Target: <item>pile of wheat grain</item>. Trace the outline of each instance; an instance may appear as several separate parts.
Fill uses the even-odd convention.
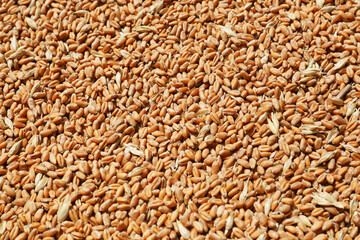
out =
[[[208,0],[153,0],[83,0],[2,0],[0,7],[0,240],[49,239],[148,239],[178,240],[264,239],[342,240],[359,239],[360,211],[358,202],[360,198],[360,126],[359,122],[360,90],[360,4],[355,1],[332,0],[262,0],[254,1]]]

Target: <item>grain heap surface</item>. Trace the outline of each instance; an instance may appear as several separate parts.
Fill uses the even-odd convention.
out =
[[[325,0],[202,1],[194,0],[168,1],[82,0],[2,0],[0,7],[0,240],[45,239],[172,239],[216,240],[221,239],[267,239],[342,240],[359,239],[360,213],[358,202],[360,198],[360,127],[359,123],[360,73],[360,3],[355,1]]]

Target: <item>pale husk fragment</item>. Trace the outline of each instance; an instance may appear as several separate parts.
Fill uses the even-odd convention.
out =
[[[9,128],[10,129],[12,130],[10,131],[14,131],[14,128],[13,123],[9,118],[5,117],[4,120],[5,123]]]
[[[0,224],[0,235],[4,233],[6,229],[6,221],[2,221]]]
[[[22,46],[18,48],[15,52],[11,54],[8,58],[12,60],[13,59],[20,58],[26,54],[27,53],[27,49],[26,51],[25,46]]]
[[[324,13],[325,12],[329,13],[335,10],[337,8],[334,6],[326,6],[321,9]]]
[[[307,68],[305,69],[309,69],[313,67],[314,62],[315,62],[313,58],[310,58],[308,64]]]
[[[199,139],[203,139],[201,138],[205,137],[206,133],[210,130],[210,125],[205,125],[200,131],[197,137]]]
[[[245,202],[247,198],[248,190],[248,181],[249,181],[248,179],[246,183],[244,183],[244,187],[243,190],[240,195],[239,199],[241,202]]]
[[[36,57],[36,55],[32,52],[27,49],[26,50],[26,46],[20,46],[17,50],[8,57],[8,59],[12,60],[14,59],[18,59],[24,56],[25,55],[27,55],[31,57]]]
[[[124,144],[125,148],[126,146],[125,151],[125,153],[131,153],[138,156],[143,157],[145,157],[145,155],[143,151],[139,150],[137,146],[133,144]]]
[[[339,132],[337,129],[334,129],[330,131],[327,136],[326,141],[328,143],[332,142],[334,138],[336,138],[338,136]]]
[[[312,124],[305,124],[299,127],[299,128],[303,134],[308,135],[310,135],[319,133],[319,126]]]
[[[268,118],[268,124],[269,128],[274,135],[279,136],[279,123],[276,117],[275,118],[272,112],[271,119]]]
[[[33,70],[35,69],[31,69],[27,71],[26,70],[22,77],[19,77],[19,79],[23,80],[27,80],[28,79],[32,76],[33,76],[35,71]]]
[[[234,215],[233,213],[229,213],[231,214],[227,217],[226,221],[225,230],[225,234],[226,236],[231,229],[232,229],[234,221]]]
[[[272,198],[267,198],[265,201],[264,208],[264,212],[266,216],[268,216],[270,212],[272,202]]]
[[[131,55],[128,51],[124,50],[120,50],[121,55],[125,58],[127,59],[132,57],[131,56]]]
[[[16,38],[15,35],[11,38],[11,42],[10,46],[12,50],[16,51],[17,50],[19,46]]]
[[[38,184],[42,178],[43,176],[43,174],[42,173],[38,173],[35,178],[35,185],[39,185]]]
[[[278,24],[279,22],[279,20],[277,18],[273,17],[272,19],[268,21],[268,23],[265,27],[265,29],[267,29]]]
[[[359,119],[359,113],[360,113],[359,109],[356,109],[352,115],[351,114],[350,121],[354,121]]]
[[[279,123],[279,122],[277,118],[275,113],[271,113],[271,118],[273,123],[278,130],[280,126]]]
[[[312,226],[312,224],[308,218],[309,217],[307,217],[304,215],[300,215],[299,218],[302,223],[307,226],[310,227]]]
[[[316,167],[326,162],[327,162],[333,158],[337,152],[338,151],[333,151],[331,152],[327,152],[321,156],[319,160],[313,164],[311,165],[314,167]]]
[[[29,144],[30,142],[32,146],[37,147],[40,143],[40,136],[35,134],[34,137],[33,135],[29,142]]]
[[[355,197],[351,200],[350,205],[350,219],[351,219],[355,211],[357,210],[358,206],[358,201],[356,197]]]
[[[52,55],[51,51],[48,49],[47,50],[45,53],[45,56],[47,60],[51,60],[53,56]]]
[[[131,172],[128,173],[128,177],[131,178],[142,174],[145,169],[145,167],[138,167],[134,168]]]
[[[268,119],[268,113],[267,112],[263,113],[259,118],[258,121],[261,122],[265,121],[265,119]]]
[[[22,141],[21,140],[17,142],[11,147],[10,151],[9,149],[9,154],[12,155],[16,155],[19,151],[20,150]]]
[[[312,194],[313,200],[314,203],[323,206],[335,206],[335,207],[343,209],[344,207],[341,203],[336,200],[335,200],[333,196],[326,192],[321,192],[319,191]]]
[[[265,56],[261,58],[260,62],[262,63],[260,64],[264,64],[268,62],[269,54],[266,54]]]
[[[325,0],[316,0],[316,5],[320,8],[322,8],[324,6]]]
[[[131,195],[131,190],[129,184],[127,183],[125,183],[123,184],[126,195],[131,196],[132,194]]]
[[[289,157],[287,161],[286,159],[286,161],[283,168],[283,173],[284,175],[289,168],[290,168],[292,161],[292,157]]]
[[[30,96],[33,96],[34,93],[40,90],[40,81],[37,81],[32,88],[30,92]]]
[[[180,152],[174,163],[172,164],[171,169],[174,171],[178,168],[179,164],[179,159],[183,157],[185,153],[184,151],[180,151]]]
[[[46,185],[48,181],[48,178],[44,176],[38,183],[35,188],[35,192],[38,192],[43,189]]]
[[[350,152],[355,153],[359,153],[360,151],[354,147],[348,144],[341,143],[341,144],[344,148]]]
[[[350,117],[354,112],[356,108],[356,104],[357,98],[356,98],[347,104],[347,108],[346,117]]]
[[[347,58],[344,58],[340,60],[334,65],[333,69],[336,70],[340,69],[340,68],[344,67],[347,62],[349,58],[350,57],[345,57]]]
[[[150,12],[153,14],[155,14],[159,12],[164,6],[164,2],[165,1],[161,0],[159,1],[158,1],[153,5],[150,7]]]
[[[179,229],[179,231],[181,235],[184,239],[190,239],[190,231],[183,226],[183,224],[179,221],[177,221],[177,225]]]
[[[133,21],[134,21],[135,24],[139,19],[142,19],[145,15],[146,13],[144,9],[142,9],[142,10],[138,12],[138,13],[135,17]]]
[[[71,202],[70,194],[68,194],[63,200],[60,204],[57,214],[58,214],[58,223],[60,223],[64,221],[67,217],[68,215]]]
[[[232,37],[236,37],[235,38],[237,37],[235,32],[228,27],[224,26],[218,25],[219,28],[227,34]]]
[[[35,30],[39,29],[38,28],[38,27],[35,21],[32,19],[28,17],[25,18],[25,19],[27,23],[30,27],[31,28]]]
[[[266,233],[264,232],[255,240],[265,240],[266,238]]]
[[[121,87],[121,76],[120,72],[117,72],[115,78],[116,84],[119,86],[117,87]]]

